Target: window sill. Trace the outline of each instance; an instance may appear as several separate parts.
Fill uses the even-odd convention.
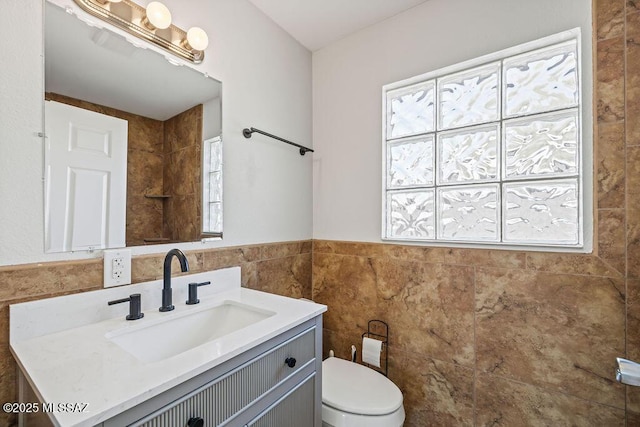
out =
[[[523,251],[530,252],[549,252],[564,253],[589,254],[593,252],[591,244],[584,244],[581,246],[559,246],[539,244],[524,245],[510,244],[502,242],[492,243],[478,243],[455,241],[429,241],[392,238],[382,237],[382,241],[386,243],[392,243],[415,246],[439,248],[453,248],[491,250]]]

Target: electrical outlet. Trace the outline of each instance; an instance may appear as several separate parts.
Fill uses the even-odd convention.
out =
[[[121,280],[124,272],[125,266],[124,260],[122,256],[117,256],[112,259],[112,266],[111,275],[112,279],[117,280]]]
[[[131,283],[131,249],[117,249],[115,250],[104,250],[104,287],[108,287],[129,284]]]

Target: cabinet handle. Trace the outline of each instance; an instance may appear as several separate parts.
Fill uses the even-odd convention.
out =
[[[296,363],[296,359],[292,357],[288,357],[290,358],[285,359],[285,364],[289,367],[291,368],[295,367]]]
[[[187,425],[189,427],[202,427],[204,426],[204,422],[203,418],[199,417],[193,417],[188,420]]]

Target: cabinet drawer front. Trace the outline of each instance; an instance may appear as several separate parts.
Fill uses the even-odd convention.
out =
[[[314,427],[314,422],[315,377],[314,373],[303,382],[248,424],[248,427]]]
[[[270,350],[179,400],[168,408],[166,407],[132,425],[146,427],[171,427],[185,425],[191,417],[202,417],[206,427],[224,425],[228,420],[295,373],[310,361],[314,360],[315,352],[315,328],[311,328]],[[295,365],[291,367],[284,361],[290,358],[295,358]]]

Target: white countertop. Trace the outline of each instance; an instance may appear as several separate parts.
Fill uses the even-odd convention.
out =
[[[326,311],[326,306],[307,301],[283,297],[240,287],[240,267],[172,278],[174,311],[163,313],[158,311],[161,301],[162,280],[12,305],[10,309],[10,341],[11,349],[21,369],[39,397],[46,403],[88,404],[84,412],[54,412],[48,414],[55,424],[61,426],[92,426],[104,421],[220,364]],[[152,323],[185,315],[218,305],[225,301],[232,301],[275,312],[272,316],[172,357],[155,362],[142,362],[108,339],[106,334],[126,328],[143,328]],[[127,322],[128,303],[107,307],[107,301],[127,297],[133,293],[141,293],[144,318]],[[187,298],[187,283],[210,280],[213,284],[199,288],[200,304],[188,306],[184,303]]]

